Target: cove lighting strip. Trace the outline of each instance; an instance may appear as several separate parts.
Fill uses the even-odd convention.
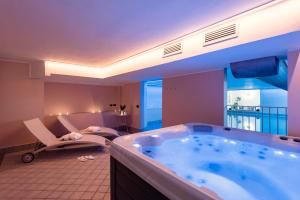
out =
[[[62,62],[45,61],[45,74],[46,76],[57,75],[63,75],[76,76],[92,78],[104,78],[102,74],[103,74],[101,69],[100,68],[85,66],[72,64],[60,63]]]
[[[300,29],[300,25],[290,23],[286,23],[292,18],[296,19],[300,16],[299,12],[300,8],[300,0],[274,0],[267,3],[234,16],[200,29],[176,39],[125,59],[119,61],[107,66],[99,67],[93,67],[48,61],[45,62],[45,70],[46,76],[50,76],[54,74],[64,75],[85,77],[102,79],[158,65],[210,52],[247,42],[258,40],[277,34],[281,34],[285,31],[292,31]],[[222,25],[234,22],[243,24],[240,31],[244,31],[244,38],[239,40],[226,42],[204,48],[202,47],[203,35],[207,31]],[[182,43],[184,49],[183,53],[172,57],[162,58],[162,53],[165,46],[179,41]],[[253,31],[252,29],[254,25],[258,25],[262,26],[270,24],[271,18],[278,24],[275,26],[269,27],[257,32],[254,34],[247,34]],[[279,16],[281,20],[278,19]]]

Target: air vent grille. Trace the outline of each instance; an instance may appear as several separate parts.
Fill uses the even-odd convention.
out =
[[[182,45],[181,43],[177,43],[177,44],[169,46],[164,48],[163,55],[163,57],[166,57],[174,55],[181,53],[182,53]]]
[[[232,24],[227,26],[226,26],[210,32],[205,33],[205,37],[204,46],[220,42],[226,40],[234,38],[238,36],[237,33],[237,28],[236,24]]]

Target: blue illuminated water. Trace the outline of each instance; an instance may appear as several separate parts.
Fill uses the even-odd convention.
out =
[[[275,134],[282,135],[287,135],[287,115],[283,115],[267,114],[262,115],[262,114],[240,113],[234,113],[232,112],[227,114],[227,124],[225,124],[225,126],[247,130],[255,131],[259,132]]]
[[[300,154],[293,152],[289,152],[256,144],[234,140],[230,140],[223,137],[208,135],[191,135],[184,138],[176,139],[168,139],[158,146],[145,146],[141,148],[142,153],[165,166],[181,177],[200,187],[203,186],[217,193],[220,198],[227,200],[252,200],[256,199],[263,200],[300,200],[300,195],[299,191],[300,179],[299,169],[300,165]]]

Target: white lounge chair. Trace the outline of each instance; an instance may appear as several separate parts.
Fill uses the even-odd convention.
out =
[[[110,141],[105,138],[101,136],[93,135],[83,135],[80,139],[76,140],[61,141],[52,134],[38,118],[30,120],[24,122],[25,125],[28,129],[43,145],[36,148],[34,151],[23,154],[22,157],[23,162],[28,163],[34,160],[35,155],[41,152],[42,151],[69,149],[81,148],[85,147],[98,146],[109,147],[111,143]]]
[[[120,136],[117,131],[111,128],[103,127],[99,127],[100,131],[93,132],[93,131],[88,130],[88,128],[81,130],[77,129],[65,116],[61,115],[57,117],[57,118],[64,127],[70,132],[78,132],[82,134],[93,134],[103,136],[111,136],[118,137]]]

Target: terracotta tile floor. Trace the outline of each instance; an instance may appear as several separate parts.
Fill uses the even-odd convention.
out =
[[[109,153],[101,149],[97,149],[76,150],[71,150],[41,153],[31,164],[25,164],[20,162],[20,153],[10,154],[5,155],[2,163],[0,167],[0,199],[63,199],[95,199],[99,200],[104,199],[110,199],[109,159]],[[84,162],[77,161],[77,157],[82,155],[93,155],[97,159]]]

